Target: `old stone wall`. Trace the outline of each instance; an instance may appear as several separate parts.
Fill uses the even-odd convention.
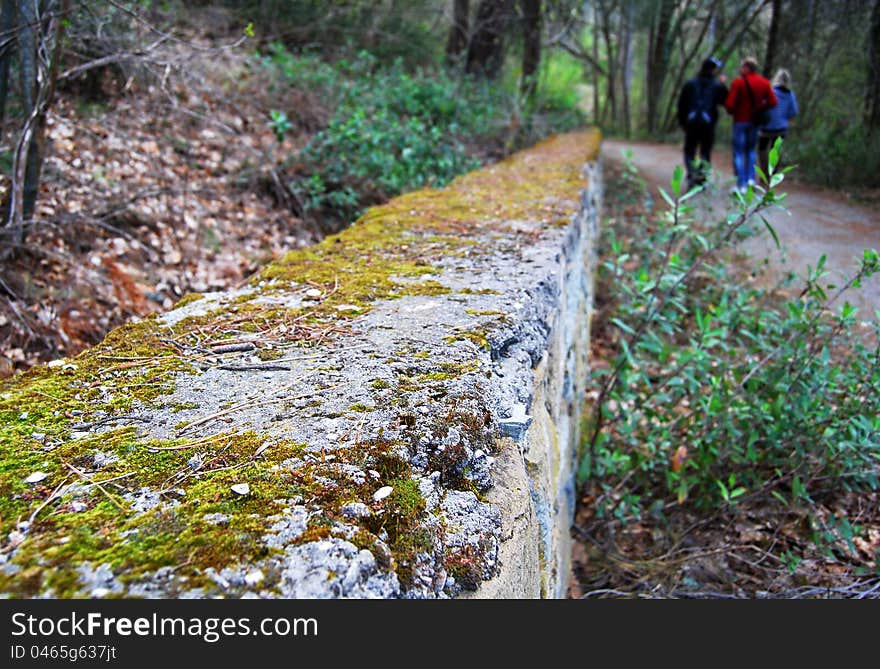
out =
[[[240,291],[191,296],[163,316],[120,328],[91,351],[8,380],[0,389],[0,537],[0,592],[13,597],[560,597],[567,588],[579,416],[587,373],[596,227],[601,194],[597,131],[556,137],[440,189],[415,192],[371,210],[348,230],[272,263]]]

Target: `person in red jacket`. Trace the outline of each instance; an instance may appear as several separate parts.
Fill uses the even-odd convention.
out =
[[[776,106],[777,98],[768,80],[757,73],[757,60],[752,57],[746,57],[740,65],[740,76],[732,82],[724,106],[733,117],[733,134],[732,141],[734,169],[737,181],[737,189],[742,192],[755,183],[755,166],[758,129],[761,122],[757,117],[758,113]]]

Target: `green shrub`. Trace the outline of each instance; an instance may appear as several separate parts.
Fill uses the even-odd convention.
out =
[[[541,102],[534,114],[519,109],[518,90],[508,90],[504,85],[470,77],[458,78],[443,70],[407,69],[400,58],[389,65],[365,51],[331,65],[310,54],[293,55],[279,43],[272,43],[261,62],[273,71],[276,84],[309,91],[332,111],[330,120],[289,162],[292,173],[288,186],[305,217],[324,222],[328,230],[351,221],[366,207],[407,191],[427,186],[442,187],[456,176],[479,167],[488,158],[497,158],[555,132],[569,130],[584,124],[583,115],[576,109],[556,105],[548,110]],[[280,141],[290,129],[295,110],[273,110],[268,123]]]
[[[790,134],[784,149],[785,161],[797,165],[800,173],[809,181],[831,187],[845,185],[861,187],[880,187],[880,133],[872,137],[866,135],[863,127],[855,123],[839,127],[819,125],[805,132],[800,132],[795,128]]]
[[[408,62],[424,64],[432,62],[442,54],[446,36],[444,30],[437,30],[438,20],[443,16],[443,8],[428,0],[410,0],[390,3],[371,0],[347,0],[343,1],[311,0],[225,0],[222,4],[232,9],[241,23],[253,22],[257,37],[270,40],[282,40],[293,50],[312,48],[335,58],[365,50],[369,50],[383,60],[392,61],[400,56]]]
[[[610,236],[610,256],[603,266],[604,282],[613,287],[615,310],[609,321],[615,330],[617,355],[610,369],[595,373],[600,395],[590,422],[579,477],[598,488],[597,511],[603,517],[625,522],[652,514],[659,517],[676,504],[713,512],[753,496],[766,496],[788,505],[808,505],[830,491],[877,488],[880,465],[880,325],[872,323],[873,337],[866,337],[854,307],[842,299],[846,292],[880,269],[877,251],[866,250],[857,274],[837,288],[824,285],[824,257],[810,273],[803,291],[795,296],[745,285],[724,249],[761,219],[761,212],[783,198],[774,191],[741,197],[739,211],[709,230],[699,230],[687,201],[693,194],[680,195],[682,172],[677,167],[668,211],[651,233],[627,246]],[[774,187],[782,181],[783,173],[773,175]],[[776,163],[778,144],[770,163]]]
[[[276,45],[265,62],[279,70],[290,85],[317,90],[336,109],[327,126],[315,135],[295,159],[298,174],[289,185],[307,216],[349,221],[364,207],[403,192],[428,185],[443,186],[456,176],[479,166],[481,162],[468,145],[492,134],[501,122],[501,103],[496,89],[473,82],[455,80],[441,72],[407,72],[399,60],[389,67],[382,67],[373,55],[362,53],[352,60],[343,60],[331,67],[311,57],[294,57]]]
[[[583,67],[579,61],[565,52],[554,51],[547,54],[542,64],[540,78],[540,89],[541,103],[546,109],[559,110],[571,110],[577,108],[582,94],[580,88],[583,84],[584,78]]]
[[[331,65],[312,54],[294,55],[279,42],[274,42],[269,44],[266,52],[262,57],[263,66],[274,70],[280,83],[284,85],[291,85],[297,88],[315,91],[328,98],[328,102],[333,103],[343,87],[343,82],[339,72]]]

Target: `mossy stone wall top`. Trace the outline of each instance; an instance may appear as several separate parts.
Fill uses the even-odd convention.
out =
[[[289,252],[236,291],[190,296],[165,315],[117,328],[99,345],[77,356],[20,374],[0,385],[0,593],[13,597],[446,597],[473,589],[497,573],[503,522],[489,498],[495,460],[515,445],[502,425],[516,406],[528,405],[531,391],[501,368],[520,349],[524,371],[537,362],[552,303],[560,250],[582,205],[583,166],[598,154],[599,134],[590,131],[555,137],[497,164],[457,179],[446,189],[417,191],[372,209],[346,230],[314,246]]]

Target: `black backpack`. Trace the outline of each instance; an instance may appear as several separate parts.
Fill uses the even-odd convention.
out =
[[[694,82],[694,87],[691,99],[691,105],[688,111],[686,119],[689,125],[711,125],[713,109],[715,101],[715,89],[713,80],[704,80],[698,77]]]

